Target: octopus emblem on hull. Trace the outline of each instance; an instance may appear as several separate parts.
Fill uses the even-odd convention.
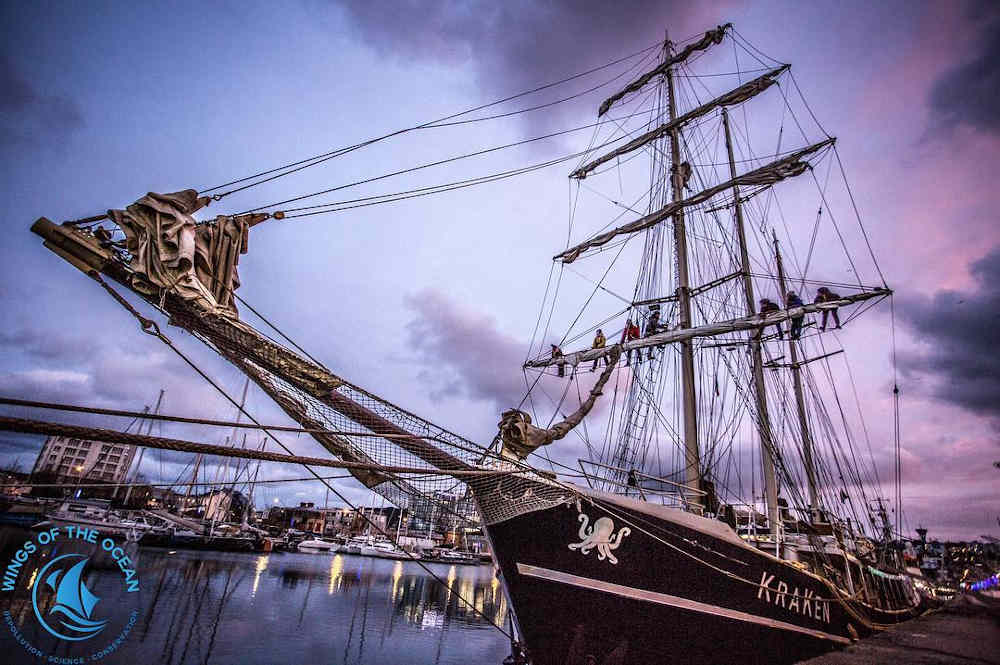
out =
[[[577,516],[581,524],[579,535],[581,542],[568,544],[569,550],[578,550],[581,554],[586,555],[596,547],[598,552],[598,558],[602,561],[606,559],[612,564],[617,564],[618,560],[611,552],[619,547],[624,537],[630,534],[631,530],[627,527],[621,528],[616,535],[613,520],[608,517],[599,517],[591,527],[589,523],[589,516],[582,512]]]

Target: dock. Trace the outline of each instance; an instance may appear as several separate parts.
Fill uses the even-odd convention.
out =
[[[882,665],[893,663],[912,665],[969,665],[1000,664],[1000,591],[959,595],[939,610],[895,627],[839,651],[804,661],[799,665]]]

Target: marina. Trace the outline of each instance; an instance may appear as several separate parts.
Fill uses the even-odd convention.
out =
[[[892,208],[918,159],[886,167],[866,149],[900,132],[872,105],[831,98],[816,49],[736,11],[737,22],[703,6],[653,32],[648,19],[620,25],[596,6],[575,13],[555,2],[546,21],[518,21],[504,5],[490,19],[536,35],[522,43],[484,39],[526,72],[490,58],[451,27],[486,21],[483,8],[398,7],[413,34],[348,1],[308,19],[288,7],[313,40],[340,20],[344,62],[321,62],[310,48],[246,52],[285,94],[312,101],[298,120],[265,113],[236,93],[240,132],[219,132],[222,116],[198,111],[206,132],[170,163],[163,131],[132,136],[129,183],[51,197],[20,209],[12,263],[24,267],[0,297],[19,316],[1,336],[0,433],[0,640],[17,663],[274,663],[542,665],[753,665],[1000,662],[995,647],[1000,559],[994,453],[1000,376],[991,342],[976,356],[1000,300],[1000,236],[981,234],[995,248],[939,275],[902,261],[953,246],[953,234],[914,239],[885,231],[917,212]],[[956,64],[929,87],[925,140],[940,147],[973,121],[940,108],[979,101],[954,80],[980,77],[982,67]],[[285,88],[308,78],[307,53],[320,69],[394,83],[345,93]],[[449,76],[477,65],[479,74],[503,72],[513,92],[472,96]],[[56,103],[11,68],[16,108]],[[574,32],[535,33],[550,22],[592,24],[592,38],[556,46]],[[944,24],[973,52],[972,24],[956,10]],[[255,139],[233,153],[208,146],[211,134]],[[163,90],[118,85],[121,99],[163,100]],[[154,34],[194,43],[165,20],[140,21]],[[410,40],[423,45],[405,65],[385,59]],[[531,51],[562,66],[535,81]],[[241,62],[216,79],[257,85]],[[1000,12],[969,10],[993,27],[1000,27]],[[408,67],[449,73],[430,84]],[[164,99],[166,125],[186,114]],[[943,8],[922,8],[924,21],[943,22]],[[412,125],[410,101],[433,119]],[[190,64],[156,64],[190,79]],[[485,93],[487,76],[460,78]],[[433,44],[459,49],[438,62]]]
[[[432,564],[433,572],[454,585],[452,594],[415,564],[346,554],[323,556],[293,553],[263,554],[141,548],[136,560],[143,580],[142,611],[132,633],[116,655],[120,662],[153,662],[175,665],[206,663],[241,663],[259,665],[282,662],[402,665],[417,663],[461,665],[471,662],[502,663],[511,647],[489,622],[506,623],[508,610],[491,567]],[[52,655],[70,657],[74,652],[38,629],[25,635],[31,642]],[[0,551],[6,561],[25,533],[5,527],[0,531]],[[95,570],[90,578],[98,594],[112,571]],[[29,604],[19,603],[15,612],[31,612]],[[457,593],[469,599],[475,611],[457,599]]]

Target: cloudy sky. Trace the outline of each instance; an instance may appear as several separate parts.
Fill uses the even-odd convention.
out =
[[[165,413],[231,419],[232,409],[90,281],[43,248],[27,228],[40,215],[60,222],[123,207],[148,191],[201,189],[505,97],[635,53],[669,34],[679,40],[731,20],[746,39],[777,60],[788,62],[823,127],[834,136],[886,280],[895,289],[902,414],[904,498],[908,524],[925,524],[938,538],[1000,535],[1000,490],[1000,363],[994,342],[1000,321],[1000,195],[993,179],[1000,165],[1000,13],[992,3],[740,2],[329,2],[302,0],[275,9],[273,3],[3,3],[0,49],[0,140],[4,231],[0,238],[0,395],[141,410],[165,388]],[[255,229],[241,264],[242,296],[338,374],[475,441],[492,440],[498,413],[523,396],[522,362],[527,352],[553,255],[565,247],[569,203],[565,164],[525,176],[427,198],[265,224]],[[211,214],[233,212],[456,155],[591,123],[605,88],[549,110],[469,125],[414,132],[226,199],[209,208]],[[587,130],[333,194],[322,202],[396,191],[511,169],[584,148],[590,135]],[[861,396],[881,450],[891,446],[888,360],[861,350],[861,374],[872,392]],[[232,392],[239,393],[241,376],[176,328],[166,333]],[[0,461],[31,467],[39,438],[0,433]],[[260,501],[325,500],[317,483],[292,483],[261,491]],[[521,106],[548,101],[606,80],[635,64],[634,60],[568,87],[525,99]],[[186,460],[150,453],[142,469],[148,477],[174,479]],[[879,311],[870,327],[845,332],[845,347],[886,333],[887,312]],[[251,391],[248,406],[263,421],[283,421],[265,396]],[[218,443],[226,432],[164,426],[166,434]],[[318,447],[303,438],[283,437],[293,449],[315,455]],[[274,468],[261,475],[294,478],[302,471]],[[341,480],[351,500],[365,500],[365,493]],[[99,426],[124,427],[120,420],[81,419]],[[4,410],[24,417],[55,417],[21,409]]]

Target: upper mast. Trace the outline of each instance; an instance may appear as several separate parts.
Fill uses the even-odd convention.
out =
[[[762,362],[761,340],[762,330],[750,338],[754,392],[757,415],[756,421],[761,444],[761,455],[764,479],[764,485],[770,531],[776,543],[779,523],[778,490],[774,461],[775,449],[767,404]],[[735,212],[735,220],[740,249],[741,267],[746,303],[747,315],[752,316],[756,314],[754,295],[741,200],[738,185],[734,184],[733,189]],[[736,178],[736,169],[732,144],[728,112],[723,107],[722,114],[731,177]]]
[[[682,402],[685,460],[685,482],[692,495],[691,502],[701,502],[701,474],[698,442],[697,419],[697,408],[694,371],[693,341],[689,339],[681,342],[681,366]],[[686,329],[692,326],[686,230],[684,208],[680,206],[672,216],[674,241],[678,275],[677,295],[679,308],[679,329]],[[675,126],[670,131],[672,200],[675,204],[683,199],[684,178],[682,173],[680,155],[680,126]],[[665,72],[668,89],[668,108],[670,121],[674,121],[677,116],[673,74],[673,66],[668,66]],[[667,57],[669,62],[672,45],[668,38],[666,43]]]

